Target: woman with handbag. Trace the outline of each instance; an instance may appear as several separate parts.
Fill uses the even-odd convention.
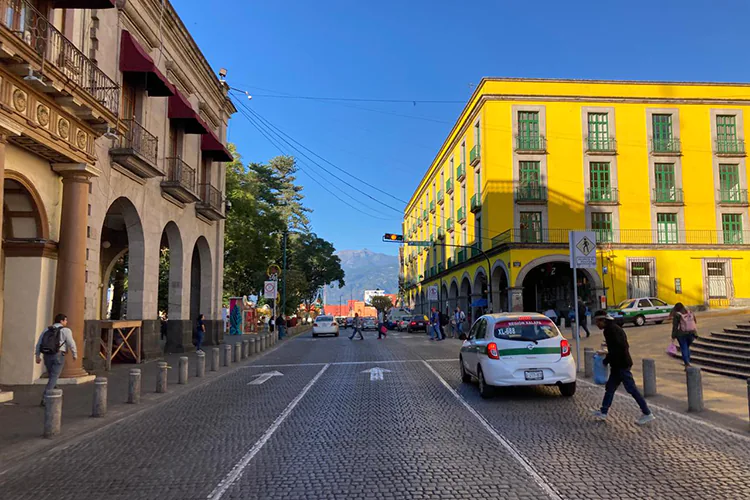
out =
[[[677,341],[679,345],[683,362],[686,368],[691,366],[690,361],[690,347],[697,336],[697,322],[694,313],[686,308],[682,303],[677,303],[672,312],[672,342]]]

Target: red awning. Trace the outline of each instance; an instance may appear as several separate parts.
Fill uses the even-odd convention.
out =
[[[211,158],[215,161],[222,162],[229,162],[233,160],[232,155],[213,132],[209,130],[207,134],[202,135],[201,142],[201,148],[203,156]]]
[[[168,117],[179,122],[183,125],[185,133],[192,134],[207,134],[209,129],[197,113],[195,112],[190,103],[173,85],[169,85],[174,94],[168,100]]]
[[[128,31],[123,30],[121,36],[120,69],[123,73],[134,73],[145,74],[146,82],[146,90],[150,96],[172,96],[173,92],[170,84],[167,79],[156,66],[153,60],[133,36]]]
[[[115,0],[53,0],[53,7],[57,9],[108,9],[116,7]]]

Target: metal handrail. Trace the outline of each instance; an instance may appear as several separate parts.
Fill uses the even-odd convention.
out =
[[[192,192],[195,192],[196,175],[195,170],[186,163],[180,157],[172,157],[166,158],[167,170],[166,182],[176,183]]]
[[[120,147],[126,149],[130,149],[139,154],[148,160],[154,165],[156,165],[158,156],[158,137],[152,134],[139,123],[134,118],[122,120],[128,128],[126,133],[121,136],[120,141]]]
[[[200,183],[199,188],[200,197],[202,203],[219,212],[221,212],[222,199],[222,195],[221,191],[209,183]]]

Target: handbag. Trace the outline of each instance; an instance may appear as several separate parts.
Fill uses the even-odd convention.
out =
[[[667,354],[673,357],[679,357],[680,355],[680,350],[676,344],[672,343],[668,347],[666,351]]]
[[[386,335],[387,333],[387,329],[384,325],[380,327],[380,332],[381,334]]]

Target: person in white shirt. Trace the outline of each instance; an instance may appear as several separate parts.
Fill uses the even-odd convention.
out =
[[[41,333],[35,349],[36,361],[37,364],[41,363],[43,357],[48,376],[48,382],[42,397],[41,406],[45,405],[44,397],[49,390],[54,389],[64,366],[65,356],[69,351],[75,361],[78,356],[76,344],[71,331],[67,326],[68,320],[66,314],[57,314],[53,324]]]

